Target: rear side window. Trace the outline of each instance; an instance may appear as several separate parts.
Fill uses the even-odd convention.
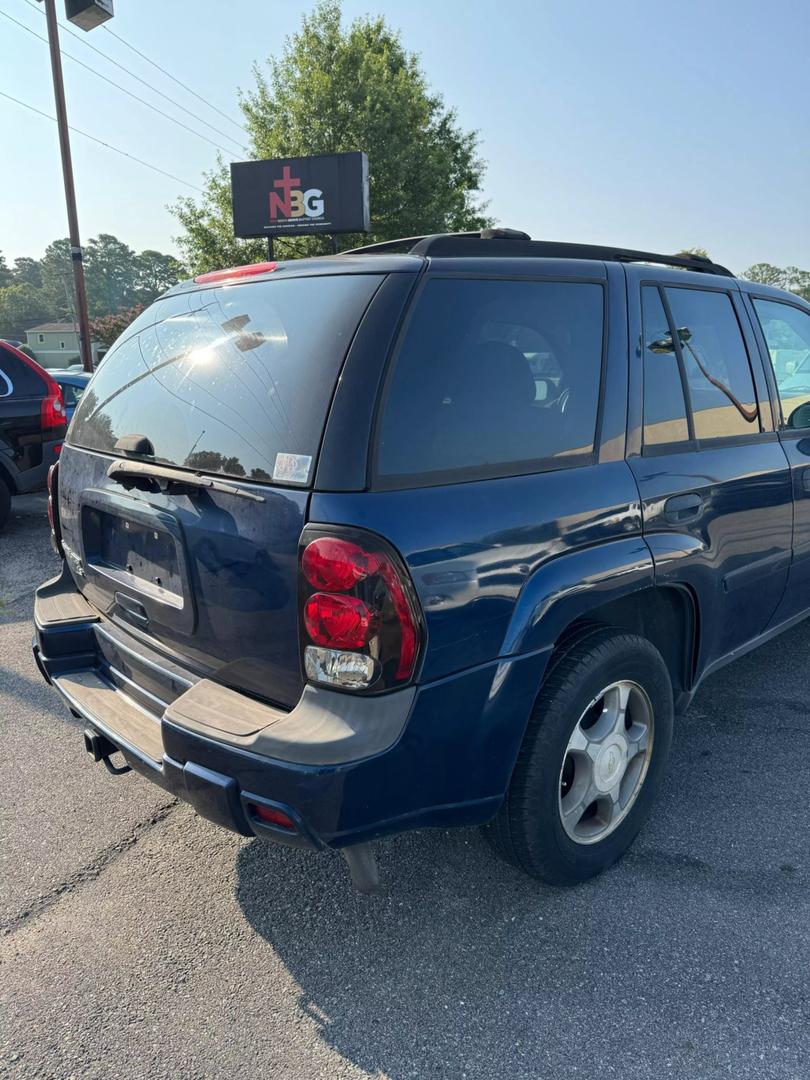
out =
[[[673,345],[667,316],[658,288],[654,286],[644,286],[642,290],[644,349],[644,420],[643,439],[645,447],[658,446],[685,441],[690,437],[683,386],[682,369]]]
[[[726,293],[687,288],[667,288],[665,291],[672,315],[678,344],[684,368],[695,436],[698,440],[737,436],[759,432],[758,407],[748,354],[731,299]]]
[[[173,297],[145,313],[108,354],[81,399],[71,430],[70,442],[86,448],[111,453],[120,437],[139,433],[151,439],[157,461],[191,469],[254,479],[308,482],[338,374],[359,321],[382,278],[377,275],[346,275],[292,278],[228,286]]]
[[[385,397],[378,429],[377,476],[385,483],[440,483],[446,478],[503,475],[582,462],[593,454],[598,410],[603,347],[604,297],[601,285],[581,282],[549,282],[455,278],[430,280],[421,294],[406,330]]]
[[[762,300],[754,300],[754,305],[767,345],[781,401],[784,425],[790,428],[806,427],[810,418],[810,411],[807,407],[810,403],[810,314],[783,302]]]

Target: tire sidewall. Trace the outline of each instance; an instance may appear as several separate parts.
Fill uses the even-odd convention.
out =
[[[612,640],[602,641],[602,649],[579,665],[577,686],[573,693],[566,693],[559,685],[537,701],[543,713],[528,766],[536,800],[535,827],[525,839],[543,862],[555,865],[561,883],[575,883],[599,873],[617,860],[628,848],[639,831],[660,788],[672,737],[673,721],[672,689],[667,670],[660,655],[649,642],[631,635],[617,635]],[[591,844],[579,844],[570,838],[563,827],[559,811],[560,774],[571,734],[586,708],[610,684],[620,680],[631,680],[643,688],[653,709],[653,750],[644,781],[629,812],[617,828],[602,840]]]

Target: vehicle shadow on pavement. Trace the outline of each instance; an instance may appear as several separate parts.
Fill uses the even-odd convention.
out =
[[[655,1075],[663,1060],[672,1061],[675,1075],[719,1076],[729,1064],[722,1046],[733,1046],[739,1076],[758,1075],[759,1049],[750,1033],[750,1002],[759,1001],[762,1022],[781,1041],[801,1018],[793,1015],[807,992],[807,939],[810,809],[796,796],[807,789],[810,773],[795,768],[796,737],[810,748],[810,721],[803,706],[803,658],[810,643],[810,627],[802,627],[713,677],[678,724],[667,780],[652,818],[626,859],[597,880],[573,890],[546,889],[498,859],[478,830],[419,832],[376,844],[384,891],[370,898],[355,894],[339,855],[311,855],[255,841],[240,849],[236,896],[248,922],[273,948],[301,989],[300,1009],[316,1023],[324,1042],[362,1069],[397,1080],[430,1076],[480,1078],[559,1075],[569,1068],[576,1045],[587,1039],[590,1060],[598,1059],[598,1039],[605,1048],[621,1043],[624,1059],[636,1063],[632,1075]],[[776,924],[779,938],[762,951]],[[616,1032],[617,1010],[629,1020]],[[798,790],[780,782],[792,774]],[[788,742],[785,726],[801,733]]]

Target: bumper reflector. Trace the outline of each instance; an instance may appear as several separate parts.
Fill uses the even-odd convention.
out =
[[[295,829],[294,823],[288,815],[279,809],[258,804],[250,804],[250,812],[259,820],[265,823],[277,826],[291,831]]]

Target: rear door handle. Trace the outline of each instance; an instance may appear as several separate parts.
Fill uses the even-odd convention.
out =
[[[703,499],[697,492],[670,497],[664,504],[664,516],[670,523],[683,523],[695,520],[701,515],[703,508]]]
[[[804,494],[810,494],[810,468],[806,468],[801,472],[802,490]]]

